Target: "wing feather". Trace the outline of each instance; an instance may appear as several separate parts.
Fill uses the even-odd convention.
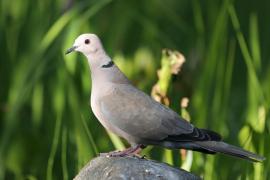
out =
[[[111,123],[132,136],[139,138],[154,140],[161,140],[171,135],[190,134],[193,130],[193,125],[184,120],[176,113],[170,109],[157,102],[143,92],[135,88],[134,86],[126,84],[117,84],[113,89],[110,94],[102,97],[99,100],[102,113]]]

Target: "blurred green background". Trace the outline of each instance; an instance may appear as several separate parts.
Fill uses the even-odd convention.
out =
[[[182,167],[206,179],[270,179],[269,119],[270,91],[270,1],[234,0],[170,0],[166,1],[160,0],[81,0],[77,1],[71,0],[1,0],[0,9],[0,157],[0,179],[72,179],[80,169],[99,152],[107,152],[128,145],[114,136],[108,134],[95,118],[89,106],[89,100],[91,88],[91,79],[87,62],[81,54],[75,53],[69,56],[64,56],[64,51],[73,44],[76,37],[82,33],[91,32],[99,35],[108,53],[138,88],[150,94],[152,86],[158,81],[157,71],[160,67],[162,48],[168,48],[178,50],[184,54],[187,60],[178,76],[173,76],[169,86],[168,93],[171,108],[180,113],[180,100],[184,97],[190,98],[190,103],[187,109],[191,118],[191,122],[197,126],[214,130],[220,133],[226,141],[263,155],[268,159],[262,163],[253,163],[221,155],[205,155],[196,152],[187,154],[186,160],[182,160],[179,150],[165,151],[161,148],[147,148],[143,153],[149,158],[169,163],[177,167]]]

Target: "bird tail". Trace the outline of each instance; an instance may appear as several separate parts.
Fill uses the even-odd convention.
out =
[[[261,156],[251,152],[247,151],[243,149],[226,143],[221,141],[195,141],[191,143],[194,144],[197,148],[201,148],[207,151],[214,153],[222,153],[224,154],[233,156],[248,160],[254,162],[261,162],[265,160],[265,157]]]
[[[192,150],[201,152],[209,154],[222,153],[228,155],[237,157],[251,161],[256,162],[262,162],[266,158],[245,150],[239,147],[234,146],[226,143],[222,141],[222,139],[220,135],[214,132],[209,130],[203,129],[194,128],[193,132],[189,134],[172,135],[167,137],[167,138],[160,142],[160,140],[157,145],[165,146],[166,147],[172,149],[180,149],[180,148]]]

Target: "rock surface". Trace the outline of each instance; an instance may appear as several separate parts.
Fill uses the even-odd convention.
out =
[[[137,157],[102,157],[100,156],[90,161],[79,173],[75,178],[75,180],[157,180],[185,180],[196,180],[200,178],[184,170],[172,167],[167,164],[158,162],[151,160],[142,159]]]

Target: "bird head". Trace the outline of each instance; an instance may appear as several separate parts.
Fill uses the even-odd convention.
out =
[[[75,41],[72,47],[67,50],[65,54],[68,54],[74,51],[77,51],[82,53],[86,56],[92,56],[90,55],[94,54],[100,50],[102,50],[103,49],[100,41],[96,34],[83,34],[79,36],[78,36]]]

